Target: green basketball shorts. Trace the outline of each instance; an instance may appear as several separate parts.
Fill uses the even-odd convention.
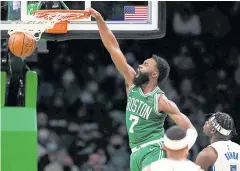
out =
[[[164,150],[162,150],[163,142],[160,142],[155,144],[149,145],[143,148],[141,148],[137,151],[132,153],[130,159],[130,171],[142,171],[143,168],[155,161],[160,160],[163,158],[166,158],[166,154]]]

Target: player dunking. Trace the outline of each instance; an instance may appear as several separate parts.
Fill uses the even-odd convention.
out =
[[[171,101],[167,98],[162,90],[158,87],[158,83],[162,82],[168,76],[170,68],[166,60],[155,55],[145,60],[143,64],[139,66],[138,70],[136,71],[128,64],[123,54],[115,37],[104,21],[100,13],[93,9],[88,9],[89,14],[96,19],[102,42],[110,54],[113,61],[117,69],[124,77],[126,85],[126,90],[128,98],[126,110],[126,123],[128,132],[130,147],[132,152],[131,156],[130,165],[131,171],[140,171],[146,166],[155,161],[165,158],[165,152],[161,148],[163,143],[164,129],[164,122],[167,114],[180,126],[188,131],[188,133],[192,133],[192,145],[196,141],[197,133],[189,120],[185,115],[181,113],[175,103]]]
[[[200,166],[206,171],[240,171],[240,159],[239,161],[240,153],[240,145],[239,145],[235,143],[230,140],[232,136],[234,136],[236,133],[233,119],[228,114],[219,112],[216,112],[206,121],[202,131],[210,138],[211,144],[211,145],[206,148],[202,151],[199,154],[196,159],[196,164]]]

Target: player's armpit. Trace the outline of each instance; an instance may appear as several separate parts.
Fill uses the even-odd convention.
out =
[[[213,166],[216,161],[218,156],[217,157],[217,153],[212,147],[208,147],[206,148],[199,153],[196,159],[195,163],[201,167],[204,171],[208,171],[211,166]]]
[[[163,111],[167,113],[169,116],[176,124],[185,129],[193,128],[195,129],[190,120],[183,114],[180,111],[176,104],[170,100],[168,100],[166,96],[163,93],[159,98],[159,104],[158,106],[159,112]]]

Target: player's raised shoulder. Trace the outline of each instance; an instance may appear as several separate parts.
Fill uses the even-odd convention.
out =
[[[202,158],[206,158],[204,159],[208,158],[209,159],[217,157],[217,153],[215,149],[213,147],[209,146],[205,148],[199,153],[198,157]]]

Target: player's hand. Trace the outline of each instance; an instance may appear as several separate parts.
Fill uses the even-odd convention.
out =
[[[89,8],[85,10],[86,12],[86,16],[90,17],[91,16],[95,18],[95,19],[101,15],[99,12],[92,8]]]

